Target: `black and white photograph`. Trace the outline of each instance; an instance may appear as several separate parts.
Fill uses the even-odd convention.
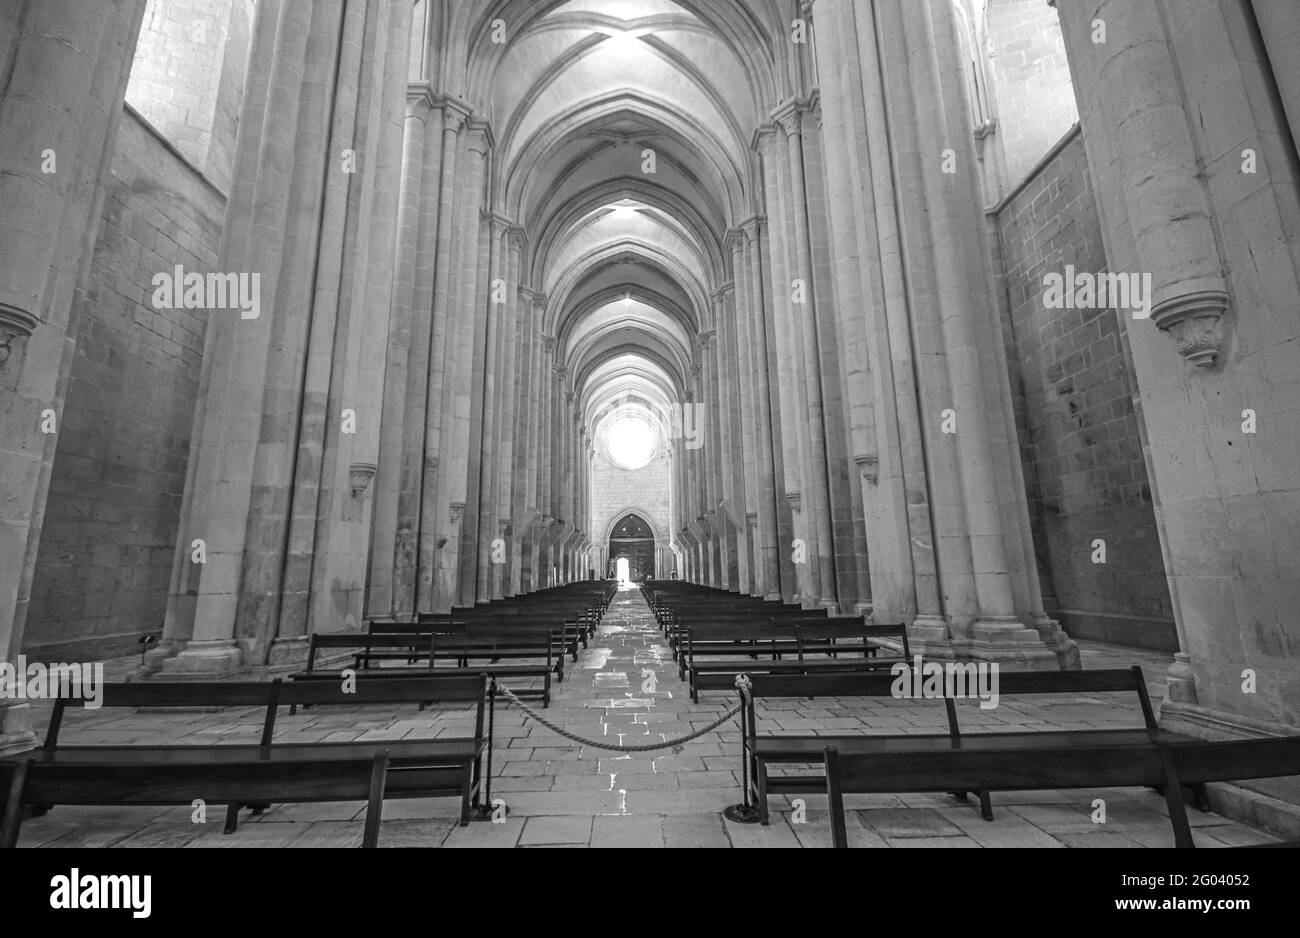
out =
[[[195,924],[194,891],[235,876],[325,902],[332,882],[380,910],[390,869],[448,902],[520,863],[411,854],[416,848],[631,848],[663,893],[796,896],[802,913],[845,900],[934,902],[941,882],[1012,924],[1035,900],[1061,915],[1042,877],[1075,883],[1081,908],[1109,920],[1148,910],[1223,916],[1282,909],[1268,891],[1300,835],[1300,0],[0,0],[0,844],[27,885],[0,899],[5,918],[95,911],[105,923]],[[825,873],[758,852],[672,859],[680,849],[891,850],[863,863],[817,852]],[[537,873],[579,902],[603,861]],[[1028,850],[959,869],[928,848]],[[200,847],[256,847],[230,864]]]

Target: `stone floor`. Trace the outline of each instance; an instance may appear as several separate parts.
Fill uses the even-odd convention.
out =
[[[575,744],[534,722],[510,704],[497,708],[492,797],[504,799],[510,812],[504,822],[457,826],[455,798],[386,801],[380,839],[381,846],[510,847],[826,847],[831,843],[824,796],[805,796],[806,811],[794,812],[789,797],[773,798],[770,827],[726,822],[720,811],[739,800],[739,729],[734,721],[675,752],[623,755]],[[848,796],[851,841],[859,847],[1160,847],[1174,844],[1162,797],[1142,789],[1103,789],[995,794],[993,823],[980,820],[976,806],[941,795]],[[554,692],[547,717],[582,737],[639,744],[677,737],[706,726],[727,710],[734,697],[717,692],[692,705],[641,594],[626,590],[613,601],[598,635]],[[24,824],[20,845],[61,847],[236,846],[270,847],[351,846],[361,841],[360,804],[277,805],[256,819],[246,814],[236,835],[221,835],[224,807],[210,807],[206,825],[193,822],[191,809],[61,808]],[[147,714],[70,710],[62,738],[69,743],[256,742],[261,714],[249,711],[214,714]],[[943,732],[943,710],[902,701],[776,701],[759,711],[760,726],[788,731],[881,734]],[[464,710],[419,712],[413,706],[395,711],[331,708],[279,718],[278,741],[376,740],[460,735],[473,715]],[[962,712],[963,726],[1005,731],[1141,725],[1137,702],[1116,694],[1005,701],[995,710]],[[1096,644],[1083,647],[1085,668],[1143,665],[1155,701],[1162,698],[1167,657]],[[1190,811],[1197,846],[1210,847],[1267,842],[1270,836],[1222,817]],[[1092,821],[1094,799],[1105,800],[1106,822]],[[110,679],[127,671],[127,662],[109,670]]]

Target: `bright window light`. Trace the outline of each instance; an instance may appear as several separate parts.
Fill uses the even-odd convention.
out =
[[[640,469],[649,463],[655,452],[655,435],[649,424],[640,419],[626,417],[617,420],[609,428],[606,435],[606,446],[609,457],[617,465],[626,470]]]

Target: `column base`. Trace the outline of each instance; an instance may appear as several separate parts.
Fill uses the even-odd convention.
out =
[[[277,667],[305,665],[311,642],[307,636],[292,636],[290,637],[278,637],[272,641],[267,663],[268,667]]]
[[[31,709],[28,703],[16,703],[4,704],[0,703],[0,757],[12,755],[38,748],[39,740],[31,726]]]
[[[215,641],[189,642],[179,654],[164,661],[161,672],[165,674],[224,674],[234,672],[242,666],[243,655],[233,639]]]
[[[1166,700],[1170,703],[1183,704],[1194,706],[1198,704],[1198,698],[1195,684],[1195,680],[1190,657],[1185,653],[1179,652],[1174,655],[1174,661],[1169,668],[1167,674]]]
[[[1020,620],[1013,617],[980,617],[971,624],[970,656],[975,659],[999,663],[1000,667],[1011,670],[1060,670],[1061,662],[1056,653],[1046,645],[1036,629],[1026,627]]]
[[[1057,656],[1060,670],[1082,670],[1080,653],[1077,643],[1062,629],[1059,622],[1042,613],[1033,616],[1033,627],[1037,630],[1042,641]]]

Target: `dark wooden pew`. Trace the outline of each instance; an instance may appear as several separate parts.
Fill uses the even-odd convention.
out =
[[[771,660],[753,661],[698,661],[687,665],[690,689],[695,702],[701,690],[734,690],[736,676],[741,673],[796,674],[887,670],[897,663],[912,661],[905,624],[883,625],[867,625],[860,619],[829,619],[825,624],[795,622],[795,658],[772,656]],[[903,655],[879,655],[882,641],[900,639]],[[789,649],[782,647],[780,654],[786,655]]]
[[[845,793],[885,793],[897,791],[948,791],[954,788],[992,790],[1063,789],[1087,787],[1154,787],[1164,792],[1177,848],[1194,847],[1182,793],[1182,785],[1300,774],[1300,737],[1228,742],[1212,742],[1186,739],[1164,742],[1152,737],[1124,745],[1116,745],[1096,733],[1051,734],[1045,743],[1029,747],[1012,734],[986,734],[965,737],[959,747],[921,746],[886,748],[871,752],[841,752],[836,744],[823,747],[823,763],[831,815],[833,847],[848,847],[843,798]]]
[[[235,755],[224,750],[244,747],[190,747],[191,753],[175,747],[127,762],[115,758],[114,750],[105,750],[97,760],[28,759],[0,764],[0,817],[0,849],[17,846],[25,805],[34,805],[155,806],[191,805],[196,798],[212,803],[271,802],[296,803],[365,800],[367,805],[362,847],[376,848],[389,761],[384,750],[370,755],[355,749],[289,761],[267,760],[258,752]]]
[[[272,682],[219,682],[191,683],[135,682],[104,685],[102,707],[166,709],[258,707],[262,725],[259,742],[207,746],[105,746],[65,745],[59,740],[69,698],[62,695],[56,700],[44,748],[29,756],[40,763],[136,765],[174,757],[201,761],[206,750],[212,759],[256,758],[267,763],[290,765],[319,759],[368,758],[381,751],[388,753],[389,777],[385,796],[401,798],[455,796],[462,800],[461,824],[467,824],[485,777],[482,764],[485,754],[491,761],[491,740],[485,729],[488,678],[477,674],[432,674],[407,670],[404,677],[380,681],[360,680],[348,691],[336,680],[296,683]],[[279,707],[418,704],[422,707],[430,702],[470,704],[476,711],[473,735],[435,739],[337,743],[275,743],[274,736]],[[233,804],[227,816],[227,834],[235,829],[239,804]],[[249,799],[241,803],[260,808],[264,806]],[[40,802],[38,812],[54,803]]]
[[[768,778],[768,766],[775,764],[813,765],[821,762],[821,750],[832,745],[842,754],[887,751],[945,751],[967,745],[968,740],[998,738],[1011,745],[1030,750],[1060,745],[1096,744],[1119,748],[1146,745],[1152,738],[1167,743],[1192,739],[1163,730],[1157,725],[1140,667],[1128,669],[1055,672],[999,672],[999,697],[1042,694],[1136,693],[1143,716],[1143,727],[1122,729],[963,734],[953,697],[942,697],[949,733],[939,734],[850,736],[760,735],[756,733],[753,701],[767,697],[861,697],[894,698],[895,676],[883,673],[848,673],[793,675],[752,673],[753,692],[747,719],[749,742],[744,748],[762,822],[767,823],[767,793],[809,793],[823,790],[824,778],[816,774]],[[947,790],[959,796],[968,791],[978,794],[983,818],[992,820],[992,806],[986,790],[956,786]],[[1199,807],[1208,808],[1203,786],[1192,787]]]

